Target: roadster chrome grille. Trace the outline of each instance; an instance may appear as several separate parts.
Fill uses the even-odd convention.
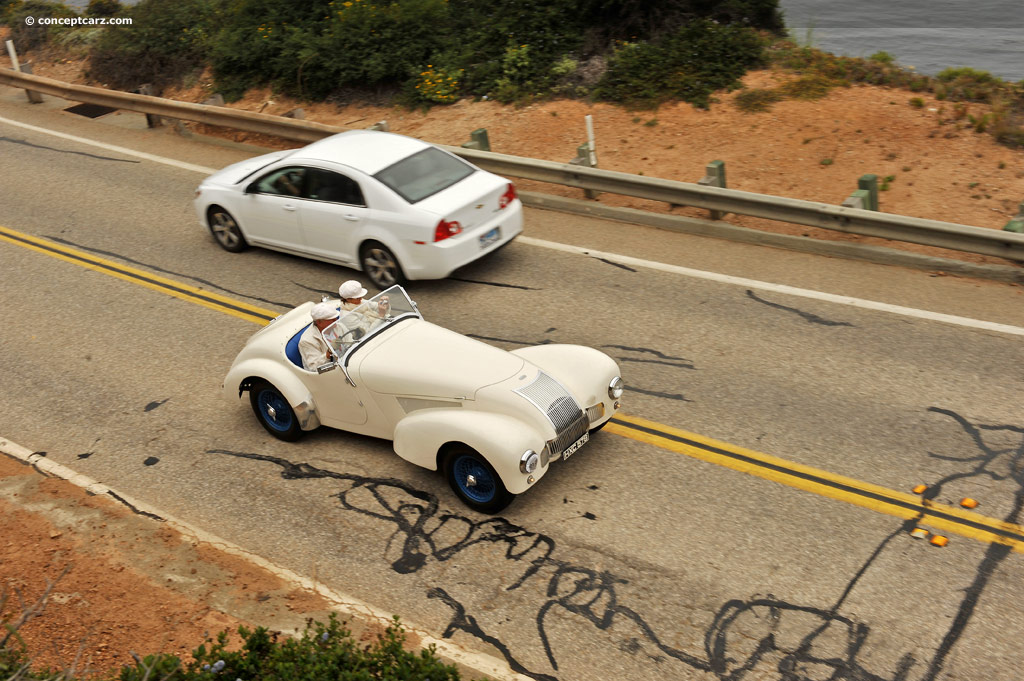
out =
[[[548,446],[556,458],[567,448],[574,443],[586,433],[589,425],[585,415],[580,411],[580,416],[565,430],[557,434],[555,438],[548,442]]]
[[[554,428],[557,436],[548,443],[553,456],[556,456],[579,439],[587,431],[589,423],[585,414],[572,397],[557,381],[542,371],[532,383],[515,391],[536,406],[548,419]]]

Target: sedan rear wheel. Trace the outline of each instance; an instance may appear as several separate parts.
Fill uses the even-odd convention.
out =
[[[377,242],[369,242],[362,247],[360,255],[360,262],[362,269],[367,275],[376,287],[382,290],[397,284],[404,283],[405,279],[398,261],[388,248]]]
[[[445,462],[445,471],[449,484],[458,497],[469,507],[481,513],[490,514],[498,513],[509,505],[515,496],[508,492],[494,468],[477,452],[468,448],[461,448],[450,453]]]
[[[248,245],[237,223],[231,215],[219,207],[215,207],[210,211],[208,219],[210,229],[218,244],[227,251],[236,253],[244,250]]]

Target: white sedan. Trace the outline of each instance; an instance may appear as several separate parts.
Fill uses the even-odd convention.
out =
[[[197,216],[224,249],[237,253],[252,245],[331,262],[364,271],[377,287],[382,289],[409,279],[439,279],[508,243],[522,231],[522,206],[512,182],[478,168],[443,149],[412,138],[378,131],[355,130],[334,135],[299,149],[271,153],[231,165],[206,178],[198,187],[194,203]]]
[[[299,338],[310,325],[310,302],[295,308],[252,336],[235,360],[221,387],[229,398],[239,401],[246,391],[257,419],[271,435],[289,442],[322,425],[389,440],[400,457],[425,468],[443,471],[453,491],[472,509],[495,514],[544,476],[553,462],[569,458],[619,410],[623,384],[616,362],[600,351],[585,346],[550,344],[505,351],[425,321],[402,287],[396,285],[375,296],[321,332],[336,352],[336,359],[307,371],[298,352]]]

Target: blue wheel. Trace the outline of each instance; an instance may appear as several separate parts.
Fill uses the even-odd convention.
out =
[[[514,495],[508,492],[495,470],[486,460],[473,450],[461,448],[450,453],[446,460],[446,475],[453,490],[466,505],[479,512],[491,514],[501,511],[513,500]]]
[[[254,383],[250,389],[250,398],[252,407],[257,418],[266,430],[277,438],[287,441],[295,441],[302,433],[298,420],[288,402],[280,392],[272,385],[264,381],[259,381]]]

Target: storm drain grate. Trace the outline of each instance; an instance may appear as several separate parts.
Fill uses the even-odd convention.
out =
[[[86,103],[82,103],[65,109],[65,111],[91,118],[97,118],[110,113],[117,111],[117,109],[100,105]]]

